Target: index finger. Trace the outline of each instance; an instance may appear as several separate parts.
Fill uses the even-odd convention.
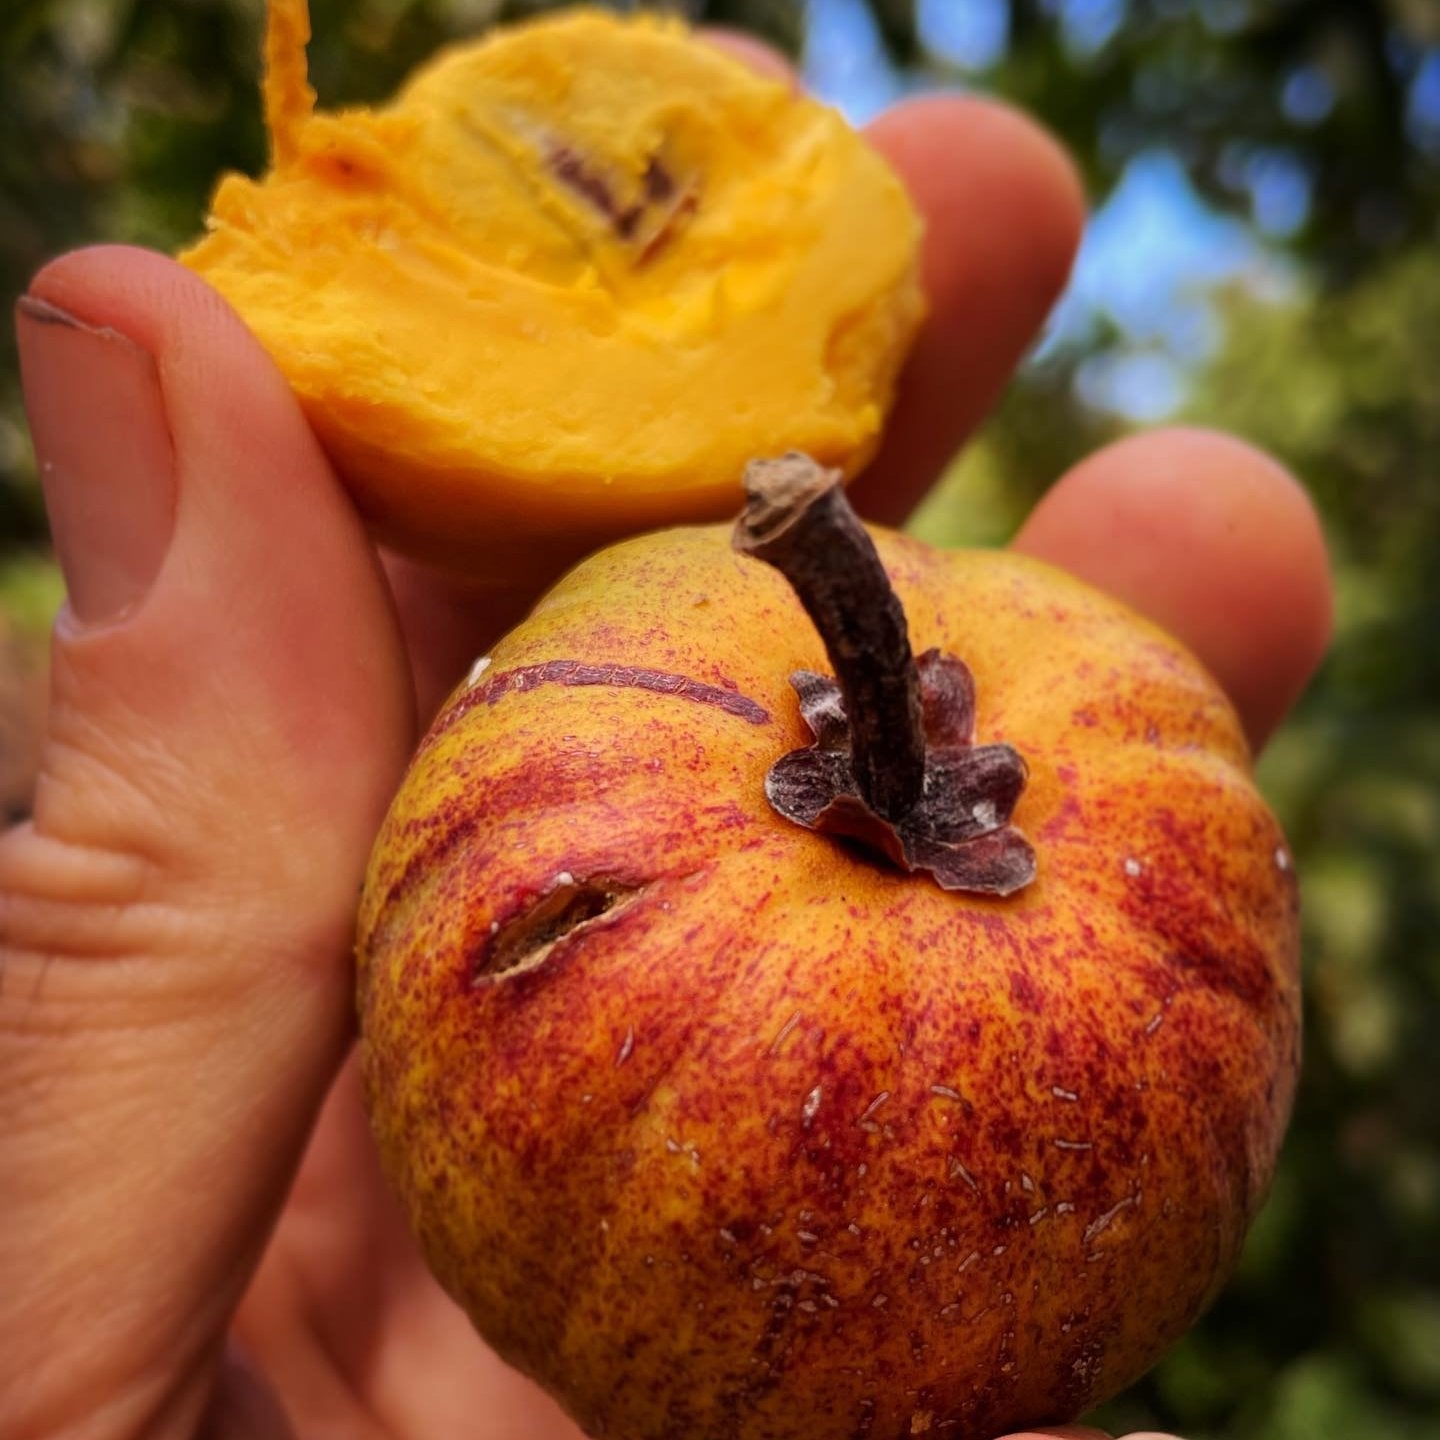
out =
[[[974,97],[935,95],[904,102],[873,122],[867,135],[900,175],[927,224],[921,260],[923,286],[930,309],[902,375],[897,400],[877,456],[851,487],[851,499],[865,518],[892,525],[904,519],[995,402],[1064,286],[1079,244],[1084,218],[1084,200],[1078,175],[1062,147],[1037,124],[1004,104]]]

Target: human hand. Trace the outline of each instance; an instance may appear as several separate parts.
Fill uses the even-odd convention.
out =
[[[14,1436],[471,1436],[486,1440],[573,1440],[576,1432],[543,1395],[495,1361],[424,1270],[376,1171],[350,1068],[350,928],[366,851],[425,714],[527,596],[476,599],[403,563],[383,567],[278,373],[226,306],[189,274],[156,255],[107,248],[63,258],[40,274],[18,316],[27,402],[70,603],[56,629],[52,710],[32,822],[0,839],[0,1165],[6,1208],[0,1234],[0,1407]],[[1301,491],[1269,461],[1236,442],[1200,432],[1161,432],[1110,447],[1061,479],[1015,543],[1125,597],[1189,642],[1230,692],[1258,744],[1300,690],[1327,637],[1329,597],[1319,530]],[[883,451],[851,493],[873,519],[900,519],[994,399],[1062,285],[1080,231],[1081,201],[1070,166],[1044,136],[1008,110],[974,100],[930,99],[903,106],[873,128],[929,219],[924,272],[931,305]]]
[[[1086,1426],[1069,1425],[1022,1432],[1000,1438],[1000,1440],[1111,1440],[1104,1432]],[[1155,1432],[1134,1432],[1126,1436],[1118,1437],[1118,1440],[1176,1440],[1176,1437]]]

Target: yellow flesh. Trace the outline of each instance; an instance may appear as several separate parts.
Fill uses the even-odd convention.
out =
[[[316,113],[304,73],[304,0],[274,0],[267,49],[266,97],[274,166],[261,180],[227,176],[215,195],[209,235],[182,258],[229,298],[281,365],[368,514],[404,547],[506,576],[637,528],[735,510],[744,461],[795,446],[853,473],[874,449],[899,367],[922,310],[915,270],[919,223],[898,180],[837,115],[737,62],[672,22],[575,10],[438,56],[385,109]]]

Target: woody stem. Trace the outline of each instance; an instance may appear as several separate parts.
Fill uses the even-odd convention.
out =
[[[873,812],[894,822],[910,811],[922,795],[925,772],[925,744],[919,679],[903,610],[871,540],[845,497],[839,472],[824,469],[806,455],[794,452],[780,458],[751,461],[745,473],[747,504],[734,530],[734,547],[775,567],[785,576],[821,636],[843,696],[851,737],[851,766],[859,792]]]

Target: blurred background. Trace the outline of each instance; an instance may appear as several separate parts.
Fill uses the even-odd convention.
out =
[[[1087,177],[1094,213],[1069,294],[989,427],[956,463],[915,527],[947,544],[1003,543],[1040,490],[1082,453],[1136,425],[1174,419],[1230,428],[1274,452],[1308,484],[1323,514],[1339,576],[1339,635],[1327,667],[1262,764],[1262,782],[1288,828],[1304,879],[1309,1032],[1302,1093],[1280,1176],[1234,1284],[1180,1350],[1099,1418],[1117,1429],[1166,1428],[1197,1440],[1440,1440],[1440,0],[698,0],[669,9],[758,31],[798,59],[812,88],[859,123],[901,96],[944,86],[996,93],[1034,112],[1068,143]],[[9,300],[49,254],[108,237],[172,249],[198,232],[214,177],[226,167],[258,171],[265,157],[257,94],[260,0],[5,0],[0,10],[0,291]],[[61,594],[46,542],[7,328],[0,345],[0,813],[24,815],[44,694],[44,636]],[[311,72],[324,104],[378,99],[438,43],[547,6],[542,0],[315,0]]]

